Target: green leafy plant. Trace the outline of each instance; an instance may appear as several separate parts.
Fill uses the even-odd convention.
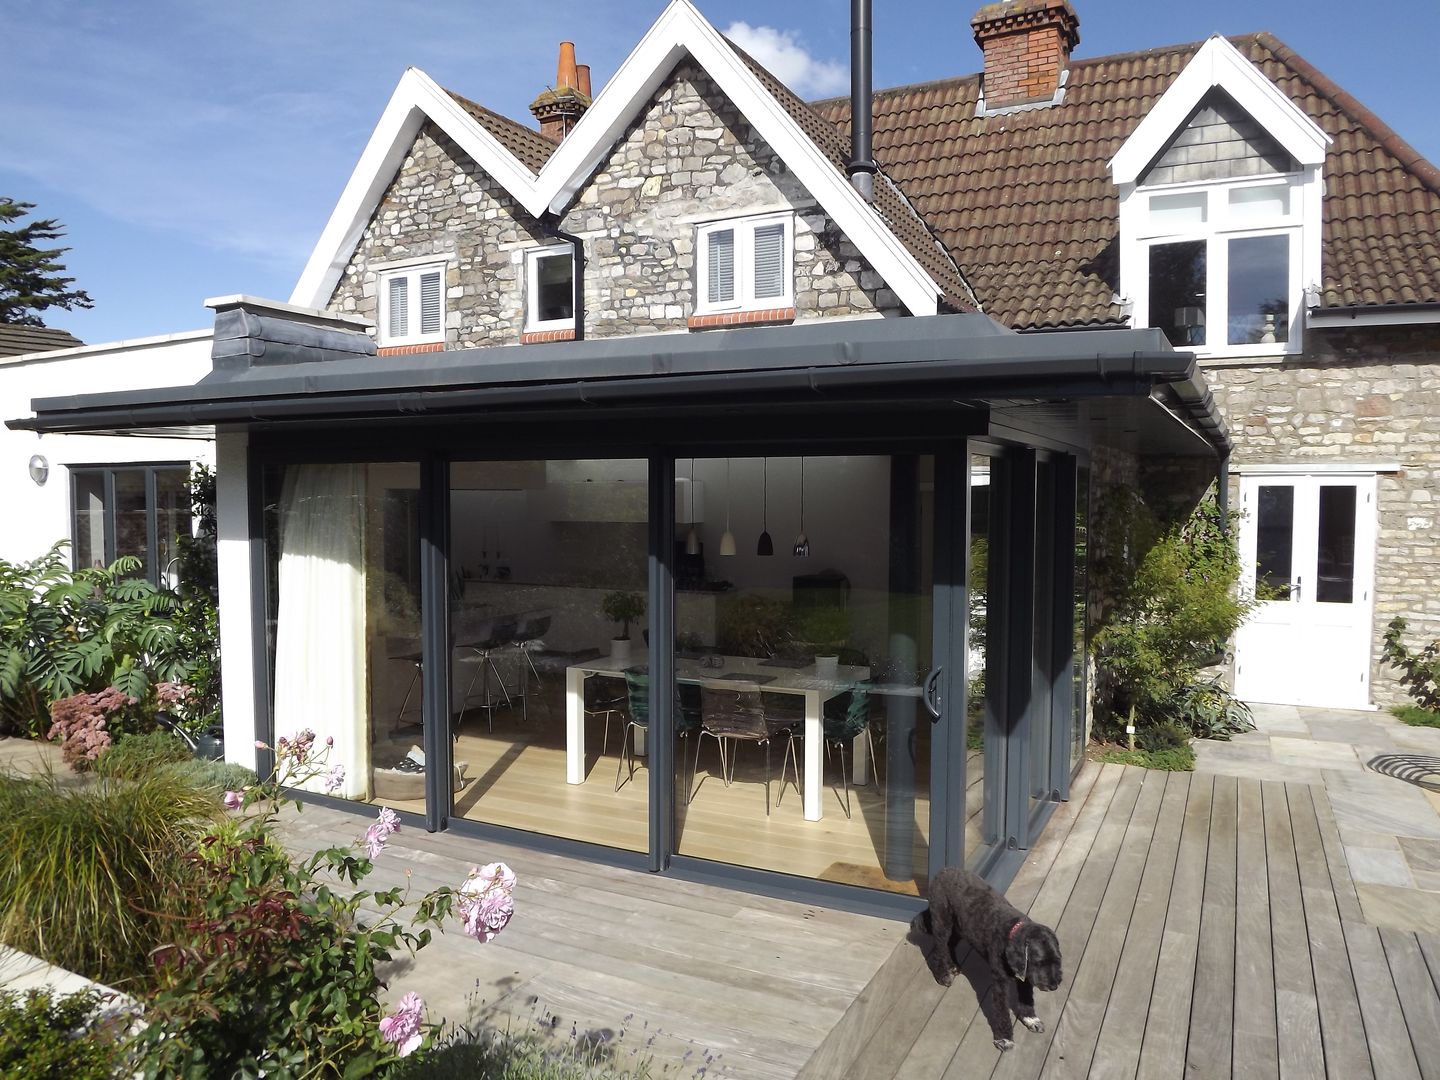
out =
[[[1093,569],[1103,592],[1116,598],[1091,640],[1097,673],[1096,726],[1102,735],[1115,736],[1133,714],[1137,728],[1172,720],[1194,696],[1191,686],[1202,683],[1199,672],[1242,623],[1257,602],[1238,590],[1240,564],[1234,536],[1234,514],[1227,523],[1211,492],[1188,517],[1168,524],[1159,520],[1133,492],[1118,491],[1104,519],[1107,530]]]
[[[194,760],[190,748],[177,736],[168,731],[158,730],[147,733],[125,735],[95,761],[95,771],[100,775],[118,779],[134,780],[158,771],[172,764]]]
[[[630,638],[630,623],[637,621],[644,616],[646,608],[645,599],[638,593],[619,591],[606,594],[602,601],[602,609],[607,618],[622,626],[621,633],[617,636],[617,640]]]
[[[1232,735],[1255,729],[1252,713],[1248,705],[1236,698],[1216,678],[1195,682],[1179,688],[1164,704],[1164,710],[1174,723],[1194,737],[1218,740],[1229,740]]]
[[[140,703],[112,686],[96,693],[82,693],[58,700],[51,705],[52,723],[46,735],[49,741],[61,743],[62,760],[77,772],[89,771],[101,756],[109,751],[115,739],[138,726],[134,708]]]
[[[99,992],[92,989],[58,997],[49,990],[32,990],[23,995],[0,992],[0,1076],[38,1080],[110,1080],[120,1071],[121,1049],[117,1033],[94,1021],[102,1003]]]
[[[200,788],[217,793],[228,791],[241,791],[257,783],[256,773],[244,766],[231,762],[189,757],[163,766],[159,771]]]
[[[1102,762],[1137,766],[1143,768],[1161,771],[1194,771],[1195,755],[1192,747],[1186,746],[1155,751],[1139,749],[1133,751],[1115,747],[1102,749],[1097,756]]]
[[[83,785],[65,784],[53,775],[24,778],[0,774],[0,942],[112,986],[122,987],[137,980],[150,969],[149,951],[165,941],[172,929],[170,919],[185,911],[186,898],[176,884],[184,875],[184,860],[220,812],[215,795],[157,774],[124,783],[103,779]]]
[[[814,651],[835,652],[850,638],[850,617],[844,609],[833,605],[822,605],[804,609],[797,614],[796,638],[810,646]]]
[[[1399,705],[1391,708],[1391,713],[1408,726],[1440,728],[1440,712],[1435,712],[1411,705]]]
[[[105,568],[69,569],[61,542],[36,561],[16,564],[0,560],[0,725],[35,738],[44,730],[51,702],[85,692],[96,692],[109,686],[139,701],[147,700],[154,681],[185,681],[194,662],[175,621],[177,594],[132,576],[141,566],[140,559],[127,555]]]
[[[721,603],[718,613],[718,642],[723,652],[744,656],[773,657],[791,646],[794,638],[794,612],[790,603],[754,594],[726,597]]]
[[[1420,709],[1433,713],[1440,713],[1440,639],[1433,640],[1416,652],[1412,652],[1404,643],[1403,636],[1407,628],[1407,620],[1397,615],[1389,622],[1384,638],[1384,655],[1387,663],[1401,672],[1399,680]]]
[[[221,716],[221,664],[219,647],[216,488],[214,471],[202,463],[192,467],[188,483],[194,532],[177,537],[179,603],[174,616],[178,637],[178,647],[187,658],[185,677],[186,707],[177,714],[183,726],[192,734],[219,723]]]
[[[1172,722],[1166,722],[1148,726],[1136,736],[1139,749],[1152,753],[1164,752],[1189,747],[1190,734],[1182,727]]]

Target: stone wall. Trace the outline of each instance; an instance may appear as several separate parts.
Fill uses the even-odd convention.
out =
[[[652,102],[611,151],[561,220],[562,229],[583,236],[586,246],[585,305],[587,337],[687,329],[694,305],[694,234],[698,221],[740,213],[795,210],[794,283],[796,320],[864,314],[903,314],[897,298],[786,167],[702,72],[684,63],[661,86]],[[433,254],[448,257],[446,281],[446,346],[465,347],[518,343],[524,324],[524,248],[555,241],[453,142],[427,122],[363,234],[335,292],[329,307],[375,319],[378,311],[376,265]]]
[[[1409,700],[1380,656],[1384,629],[1396,613],[1408,619],[1411,642],[1440,637],[1440,437],[1440,327],[1310,331],[1305,357],[1252,366],[1208,365],[1206,375],[1227,417],[1236,446],[1231,464],[1399,464],[1399,470],[1378,475],[1378,524],[1371,682],[1374,701],[1382,706]]]

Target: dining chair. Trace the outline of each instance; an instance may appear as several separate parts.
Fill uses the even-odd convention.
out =
[[[870,696],[865,683],[859,683],[843,694],[838,695],[825,703],[822,713],[822,735],[828,761],[833,750],[838,750],[840,756],[841,776],[844,789],[843,805],[847,818],[851,817],[850,789],[853,777],[853,742],[863,734],[868,748],[872,771],[879,769],[869,724]],[[800,784],[796,743],[803,741],[803,726],[792,727],[787,732],[786,752],[782,762],[781,787],[777,805],[783,797],[787,767],[794,766],[797,790]],[[847,766],[846,750],[852,754]]]
[[[765,777],[766,815],[770,814],[771,746],[772,740],[790,733],[792,721],[786,720],[778,721],[767,717],[763,697],[760,688],[741,690],[702,686],[702,734],[709,734],[719,742],[722,761],[722,775],[727,789],[733,782],[739,742],[752,742],[765,748]]]
[[[633,777],[635,766],[635,741],[633,733],[649,731],[649,681],[647,672],[637,669],[629,669],[624,673],[627,697],[628,715],[622,737],[620,760],[617,764],[616,792]],[[677,685],[674,706],[677,736],[688,741],[689,737],[701,731],[700,703],[696,692],[698,688],[687,685]],[[689,774],[690,778],[685,791],[685,803],[689,803],[699,748],[698,743],[691,758]],[[620,777],[628,759],[629,773],[624,782]],[[682,773],[686,755],[683,744],[681,750]]]
[[[603,716],[605,720],[602,739],[602,755],[608,752],[608,738],[611,717],[616,714],[624,715],[628,700],[626,685],[622,679],[604,675],[588,675],[584,681],[583,712],[586,719]]]

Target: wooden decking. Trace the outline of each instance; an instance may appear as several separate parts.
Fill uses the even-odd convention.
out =
[[[1037,1035],[1017,1026],[1013,1051],[996,1051],[975,996],[989,978],[975,963],[966,963],[951,990],[937,984],[927,960],[930,938],[911,930],[799,1074],[821,1080],[908,1078],[1223,1077],[1440,1078],[1440,939],[1366,924],[1324,790],[1319,786],[1195,774],[1164,774],[1110,765],[1089,768],[1008,890],[1013,903],[1058,931],[1065,960],[1065,981],[1057,992],[1036,996],[1047,1031]]]

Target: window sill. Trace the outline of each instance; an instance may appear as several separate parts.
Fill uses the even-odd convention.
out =
[[[529,331],[522,332],[520,339],[521,344],[533,344],[576,340],[576,331],[574,327],[562,329]]]
[[[386,356],[405,355],[443,351],[446,346],[444,341],[403,345],[381,346],[377,348],[377,355]]]
[[[792,323],[797,316],[794,306],[780,308],[772,308],[691,315],[688,320],[688,329],[695,330],[773,324]]]

